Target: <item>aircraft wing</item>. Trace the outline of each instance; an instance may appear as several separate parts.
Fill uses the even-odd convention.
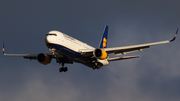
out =
[[[37,59],[37,56],[40,54],[7,54],[5,53],[4,42],[3,44],[3,49],[2,47],[3,55],[6,56],[19,57],[23,57],[27,59]],[[49,53],[44,53],[42,54],[46,54],[51,58],[64,58],[64,56],[60,54],[56,53],[55,54]]]
[[[108,48],[104,48],[104,50],[108,53],[114,53],[115,55],[115,56],[129,53],[137,51],[143,51],[141,50],[146,49],[150,47],[150,46],[162,44],[169,43],[175,40],[178,32],[178,28],[176,32],[176,33],[173,39],[169,40],[156,42],[144,44],[135,45],[127,46],[120,47]]]
[[[169,43],[175,40],[178,32],[178,28],[176,32],[176,33],[173,39],[169,40],[156,42],[143,44],[136,45],[126,46],[120,47],[106,48],[102,48],[109,54],[110,53],[114,53],[115,55],[115,56],[129,53],[137,51],[141,51],[150,47],[150,46],[162,44]],[[92,54],[94,50],[95,49],[86,49],[84,50],[79,50],[80,53],[85,56],[91,56],[94,54]]]
[[[137,51],[143,51],[141,50],[146,49],[153,45],[164,44],[165,43],[169,43],[169,41],[162,41],[158,42],[150,43],[137,45],[127,46],[120,47],[108,48],[103,49],[108,53],[114,53],[115,55],[115,56],[124,54],[125,56],[125,54]]]
[[[62,62],[70,64],[74,63],[73,62],[73,61],[66,57],[60,54],[56,54],[48,53],[47,54],[52,60],[52,58],[56,59],[57,64],[58,63],[62,63]],[[32,60],[33,59],[34,60],[38,60],[37,57],[39,54],[8,54],[4,53],[4,56],[8,56],[17,57],[25,57],[23,58]]]
[[[23,57],[27,59],[36,59],[36,58],[38,54],[8,54],[4,53],[4,56],[10,56],[14,57],[12,56],[17,57]]]
[[[4,56],[8,56],[17,57],[24,57],[26,59],[31,59],[29,60],[34,59],[36,60],[38,55],[39,54],[8,54],[4,53]],[[47,53],[47,55],[51,58],[63,58],[65,57],[60,54],[54,54],[54,55],[51,53]],[[45,54],[46,54],[46,53],[45,52]]]

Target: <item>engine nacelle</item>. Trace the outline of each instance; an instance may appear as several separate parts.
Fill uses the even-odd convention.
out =
[[[38,53],[37,59],[39,63],[40,61],[40,63],[45,65],[50,63],[51,61],[51,59],[47,54],[41,53],[39,55]]]
[[[108,56],[107,52],[103,49],[99,48],[97,49],[95,49],[93,53],[94,56],[99,59],[106,59]]]

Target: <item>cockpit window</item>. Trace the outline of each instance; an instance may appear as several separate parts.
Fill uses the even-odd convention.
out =
[[[50,35],[57,36],[57,34],[49,33],[47,34],[46,35],[46,36]]]

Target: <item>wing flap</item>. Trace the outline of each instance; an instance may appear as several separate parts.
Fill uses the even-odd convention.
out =
[[[139,56],[127,56],[125,57],[121,57],[109,58],[108,61],[112,61],[121,60],[128,59],[141,57]]]
[[[151,46],[144,46],[146,47],[141,47],[128,49],[124,49],[119,51],[115,51],[114,55],[115,53],[115,57],[116,56],[124,54],[125,55],[128,53],[139,51],[141,51],[150,47]]]

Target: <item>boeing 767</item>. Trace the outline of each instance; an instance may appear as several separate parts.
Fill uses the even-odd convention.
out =
[[[56,59],[56,62],[63,65],[60,69],[59,67],[59,72],[65,72],[69,69],[68,68],[64,66],[66,64],[73,64],[73,62],[80,63],[81,63],[93,69],[98,69],[109,64],[109,62],[117,60],[122,60],[126,59],[137,58],[141,56],[135,56],[115,57],[111,58],[107,55],[113,53],[114,53],[115,56],[121,55],[137,51],[141,51],[150,47],[150,46],[167,43],[174,41],[178,32],[178,28],[175,35],[173,39],[169,40],[156,42],[144,44],[134,45],[129,46],[117,47],[107,48],[108,28],[108,26],[106,25],[98,48],[95,48],[74,38],[67,35],[61,32],[57,31],[50,31],[47,35],[46,33],[45,42],[46,46],[48,47],[51,52],[51,53],[30,54],[6,54],[5,51],[3,42],[3,52],[4,56],[14,56],[23,57],[26,59],[31,59],[29,60],[35,59],[33,60],[38,60],[39,63],[46,65],[50,63],[52,59]]]

